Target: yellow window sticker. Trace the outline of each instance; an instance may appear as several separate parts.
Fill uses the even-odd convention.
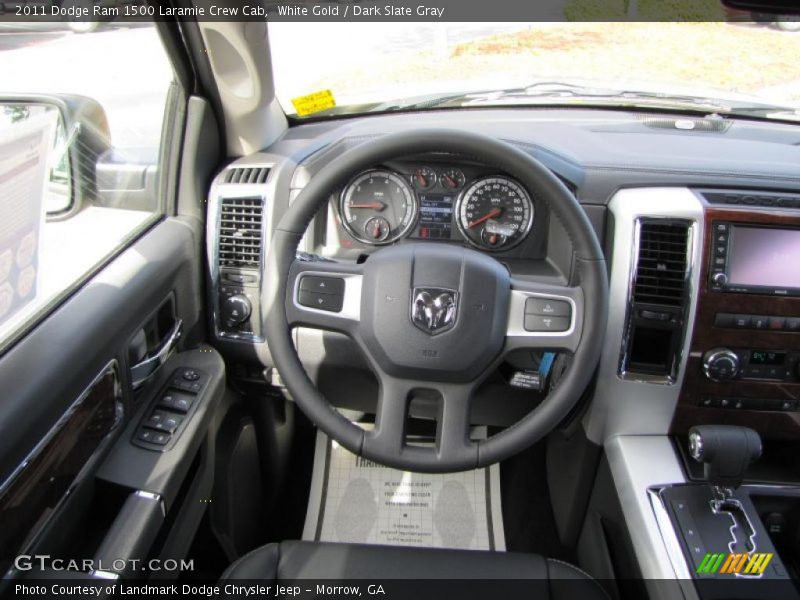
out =
[[[295,109],[298,116],[305,116],[332,108],[336,107],[336,104],[331,90],[324,90],[310,94],[294,98],[291,101]]]

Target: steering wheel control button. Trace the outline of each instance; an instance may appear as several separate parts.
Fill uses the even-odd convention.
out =
[[[525,315],[535,315],[555,317],[571,317],[571,306],[567,301],[550,299],[536,298],[527,298],[525,305]]]
[[[298,301],[301,306],[332,312],[340,312],[343,308],[345,283],[343,278],[337,277],[315,276],[306,275],[301,278],[299,288],[298,297]]]
[[[343,296],[335,296],[335,295],[304,291],[299,291],[299,302],[301,306],[332,312],[340,312],[343,306]]]
[[[343,296],[345,284],[344,279],[337,277],[315,276],[306,275],[301,278],[299,289],[302,291],[315,292],[323,294],[327,294]]]
[[[526,331],[535,332],[559,332],[568,331],[570,324],[570,317],[555,317],[531,314],[525,314],[524,327]]]

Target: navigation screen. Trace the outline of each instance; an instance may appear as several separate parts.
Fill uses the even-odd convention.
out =
[[[424,194],[420,196],[419,237],[425,239],[451,239],[452,229],[453,210],[455,197],[447,195],[428,195]]]
[[[762,286],[776,289],[793,288],[800,288],[800,269],[797,265],[800,258],[800,230],[784,229],[773,229],[735,226],[732,230],[732,242],[729,252],[729,285]]]

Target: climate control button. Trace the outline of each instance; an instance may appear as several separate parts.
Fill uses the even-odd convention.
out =
[[[739,372],[740,366],[740,360],[737,354],[731,350],[724,348],[717,348],[707,351],[703,358],[703,370],[705,375],[712,381],[721,382],[729,381],[735,378]]]

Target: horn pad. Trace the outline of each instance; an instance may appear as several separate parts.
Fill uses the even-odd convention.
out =
[[[360,334],[370,353],[383,370],[394,376],[415,379],[465,382],[475,380],[502,349],[505,339],[510,291],[510,277],[505,267],[490,257],[471,249],[426,243],[409,243],[378,250],[365,263],[362,291]]]

